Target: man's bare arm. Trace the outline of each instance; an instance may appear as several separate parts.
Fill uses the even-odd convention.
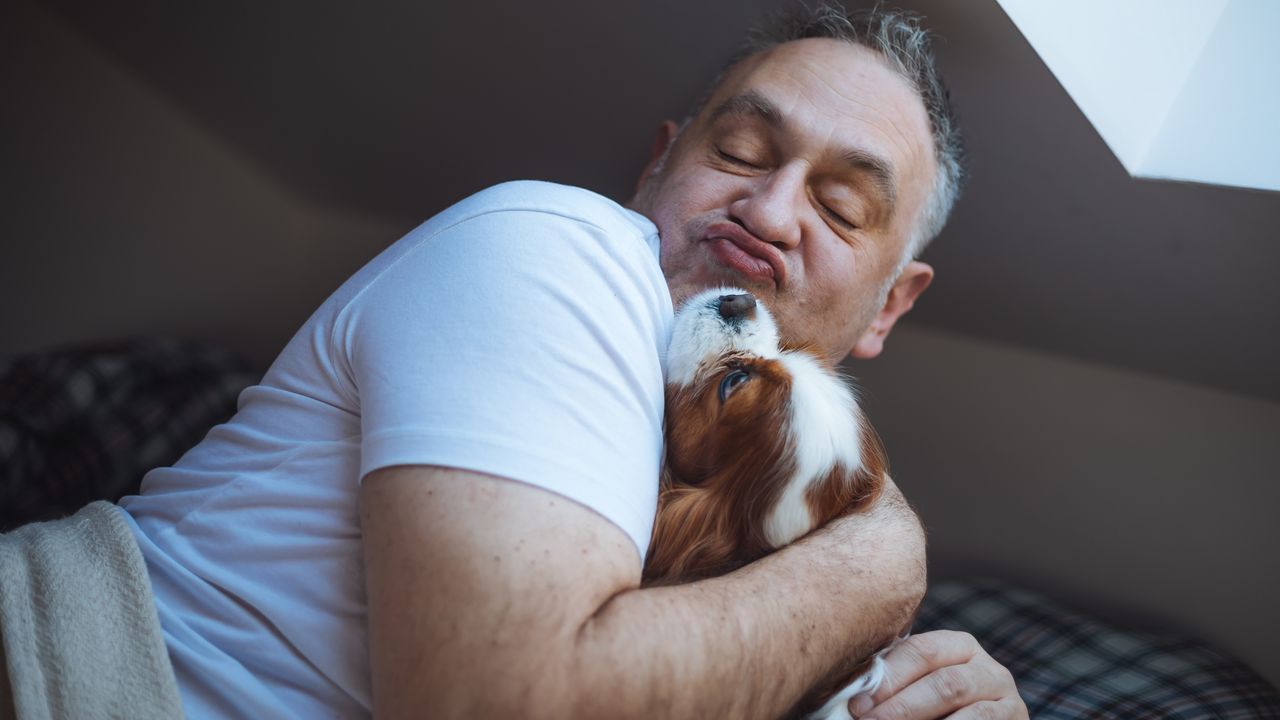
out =
[[[815,683],[873,650],[908,619],[924,592],[924,542],[919,523],[893,486],[869,513],[844,519],[761,561],[723,577],[680,586],[638,589],[641,565],[633,544],[619,528],[593,511],[547,491],[521,483],[458,470],[411,466],[382,469],[365,477],[360,495],[369,605],[369,634],[375,715],[379,717],[549,717],[775,718],[783,713]]]

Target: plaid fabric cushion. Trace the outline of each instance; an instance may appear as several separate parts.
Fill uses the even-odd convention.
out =
[[[929,591],[914,629],[915,633],[939,629],[963,630],[975,636],[988,652],[1011,671],[1032,718],[1047,720],[1091,718],[1164,718],[1178,720],[1280,718],[1280,699],[1275,689],[1248,667],[1199,643],[1187,639],[1163,635],[1123,632],[1063,607],[1039,595],[993,581],[948,581],[935,584]]]
[[[60,349],[0,360],[0,533],[26,522],[65,516],[96,499],[113,500],[137,491],[142,475],[153,467],[171,465],[213,426],[233,415],[238,392],[259,378],[244,361],[224,350],[198,344],[162,339],[142,339]]]

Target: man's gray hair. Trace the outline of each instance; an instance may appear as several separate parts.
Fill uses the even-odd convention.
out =
[[[919,256],[929,242],[941,232],[967,179],[966,163],[963,142],[947,90],[936,69],[930,33],[920,25],[920,16],[906,11],[882,8],[879,4],[870,9],[848,10],[840,5],[825,0],[812,8],[799,3],[773,20],[753,28],[740,52],[726,65],[726,70],[749,56],[787,42],[809,38],[829,38],[853,43],[877,52],[919,93],[929,118],[937,171],[930,194],[908,240],[902,264]],[[718,86],[723,76],[723,71],[711,86]]]

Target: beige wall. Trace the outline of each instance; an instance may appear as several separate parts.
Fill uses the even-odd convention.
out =
[[[1280,480],[1280,406],[1212,390],[907,325],[895,332],[882,358],[852,367],[862,381],[873,420],[885,439],[895,478],[920,510],[930,534],[934,576],[985,574],[1018,580],[1128,625],[1182,628],[1244,658],[1275,682],[1280,682],[1280,566],[1275,555],[1280,548]]]
[[[937,575],[978,572],[1013,578],[1128,623],[1177,626],[1211,639],[1280,682],[1280,582],[1274,552],[1279,545],[1280,406],[908,326],[896,332],[883,359],[860,365],[873,417],[886,439],[897,478],[926,518]],[[0,285],[0,354],[98,337],[166,333],[218,342],[267,363],[314,307],[352,271],[414,223],[336,214],[306,204],[74,34],[37,11],[25,10],[0,33],[0,44],[17,59],[0,67],[9,115],[0,180],[6,200]]]
[[[242,351],[259,363],[269,362],[307,315],[348,275],[414,224],[350,216],[311,207],[273,182],[239,154],[44,12],[19,4],[16,19],[0,32],[6,55],[0,74],[6,109],[1,179],[5,200],[0,290],[0,353],[6,354],[71,341],[158,332],[217,342]]]

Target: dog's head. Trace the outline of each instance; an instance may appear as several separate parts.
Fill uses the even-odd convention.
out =
[[[757,558],[874,499],[882,485],[885,462],[879,439],[862,416],[851,388],[812,351],[782,346],[776,325],[766,308],[748,293],[733,287],[703,291],[686,302],[677,314],[667,358],[666,461],[659,515],[646,573],[647,578],[688,579],[718,574]]]

